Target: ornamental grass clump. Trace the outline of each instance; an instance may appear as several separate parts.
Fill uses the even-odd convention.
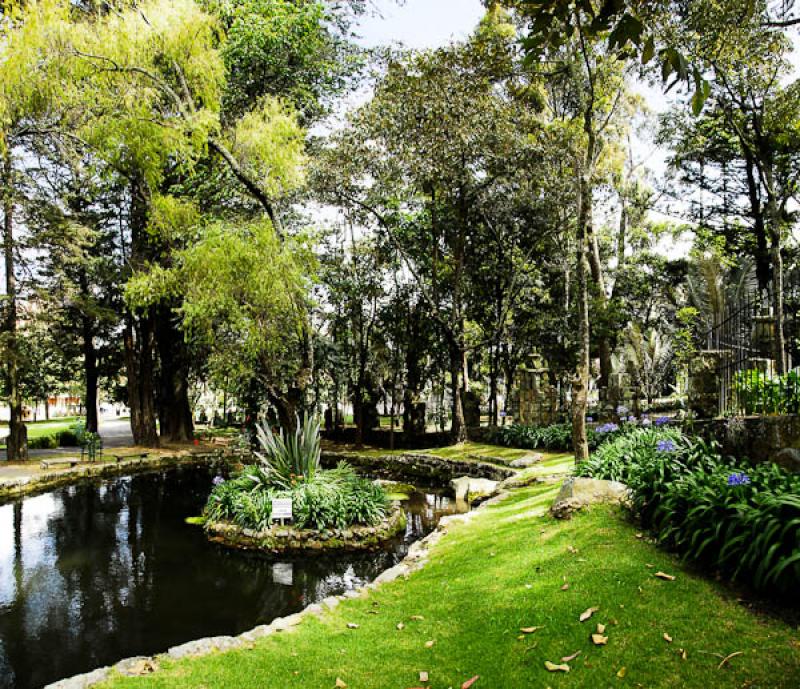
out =
[[[264,530],[271,526],[272,499],[291,498],[294,523],[297,527],[321,530],[329,528],[344,528],[355,525],[375,525],[385,517],[389,506],[389,501],[383,488],[357,475],[354,469],[346,463],[340,463],[335,469],[323,470],[320,463],[321,453],[319,434],[319,422],[315,419],[307,419],[294,434],[274,434],[268,426],[257,427],[257,438],[260,448],[256,455],[258,462],[227,481],[213,480],[213,488],[205,509],[208,522],[228,522],[247,529]]]
[[[733,580],[745,582],[761,590],[798,596],[800,580],[800,477],[770,463],[753,465],[720,455],[715,444],[684,436],[677,429],[662,427],[632,430],[600,448],[578,468],[578,475],[625,482],[631,490],[631,509],[646,528],[650,529],[660,544],[682,554],[685,559],[698,562]]]

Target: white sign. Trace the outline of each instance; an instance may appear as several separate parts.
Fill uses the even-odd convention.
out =
[[[286,498],[282,499],[272,499],[272,519],[276,520],[293,519],[292,506],[292,498]]]

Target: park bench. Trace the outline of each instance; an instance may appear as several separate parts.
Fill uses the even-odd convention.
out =
[[[125,460],[133,459],[137,459],[141,462],[147,459],[150,453],[146,452],[139,452],[119,454],[112,454],[117,463],[119,463]]]
[[[69,464],[70,468],[74,467],[81,463],[81,459],[77,458],[57,458],[59,459],[43,460],[40,461],[40,465],[41,469],[46,470],[51,468],[56,465],[63,464]]]

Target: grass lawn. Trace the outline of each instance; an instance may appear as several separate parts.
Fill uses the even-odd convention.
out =
[[[53,419],[48,421],[26,422],[28,438],[29,439],[52,435],[58,432],[72,428],[77,420],[77,417],[64,417],[66,418]],[[8,427],[5,423],[0,429],[0,448],[5,448],[5,439],[8,434]]]
[[[306,618],[295,630],[266,637],[251,648],[184,661],[161,661],[161,671],[141,678],[113,678],[105,687],[272,689],[283,687],[333,689],[339,679],[352,689],[405,689],[422,686],[457,689],[477,674],[474,689],[513,689],[607,687],[796,689],[800,675],[800,634],[783,622],[753,614],[717,583],[681,566],[669,555],[636,536],[636,529],[611,508],[599,507],[568,522],[557,522],[545,514],[558,487],[539,484],[515,491],[505,502],[480,511],[470,524],[451,524],[448,535],[435,547],[429,565],[406,580],[395,581],[360,599],[347,601],[321,618]],[[548,673],[544,661],[556,663],[580,651],[567,673]],[[589,637],[598,623],[606,625],[607,646],[594,646]],[[578,617],[591,606],[598,609],[590,620],[581,623]],[[677,578],[667,582],[653,575],[660,570]],[[530,634],[521,634],[520,627],[542,627]],[[420,683],[419,672],[428,672],[430,682]],[[739,652],[722,665],[724,657]]]
[[[353,445],[325,441],[323,445],[324,449],[332,451],[353,451],[366,456],[377,457],[395,454],[428,454],[446,458],[452,458],[462,460],[478,459],[482,458],[491,462],[492,458],[501,460],[505,463],[533,453],[535,451],[511,448],[483,443],[468,441],[460,445],[417,450],[397,449],[393,450],[370,447],[366,447],[360,450],[356,450]],[[542,452],[547,456],[547,452]]]

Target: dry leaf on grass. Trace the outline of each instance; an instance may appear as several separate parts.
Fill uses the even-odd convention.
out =
[[[468,689],[471,687],[478,681],[479,677],[480,676],[476,675],[463,683],[461,689]]]
[[[688,659],[688,655],[686,650],[682,648],[677,650],[682,660],[686,660]]]
[[[335,685],[336,689],[346,689],[348,685],[342,680],[341,679],[337,677]]]
[[[403,630],[405,626],[402,622],[401,622],[396,625],[397,630]]]
[[[423,621],[425,618],[423,616],[419,615],[414,615],[410,617],[410,620],[415,621]]]
[[[545,661],[544,665],[547,671],[552,672],[570,672],[570,667],[566,664],[555,664],[549,661]]]
[[[430,640],[425,642],[425,647],[427,648],[431,648],[434,646],[435,642],[435,640]]]
[[[533,626],[529,627],[525,627],[519,629],[524,634],[530,634],[534,633],[538,630],[544,628],[541,626]]]
[[[570,554],[574,554],[578,553],[578,551],[574,546],[570,545],[567,548],[568,552],[572,553]]]
[[[654,574],[655,577],[665,580],[669,581],[673,581],[677,578],[675,576],[659,571]]]
[[[608,641],[608,637],[600,634],[592,634],[591,636],[592,642],[596,645],[606,645]]]
[[[347,626],[350,629],[359,629],[360,625],[359,625],[355,623],[348,623]]]
[[[569,589],[569,585],[570,584],[566,583],[562,585],[561,588],[562,591],[565,591]]]
[[[561,658],[562,663],[568,663],[577,658],[582,652],[580,650],[569,656],[566,656]]]
[[[672,643],[673,639],[669,634],[665,633],[663,634],[663,638],[666,642],[671,643]]]
[[[627,668],[624,666],[620,668],[620,669],[616,674],[617,677],[621,679],[625,677],[627,673]]]
[[[598,634],[602,634],[605,632],[606,626],[602,624],[597,624],[597,628],[596,630]]]
[[[589,619],[593,614],[600,609],[597,607],[590,607],[582,613],[579,618],[579,622],[583,622]]]
[[[429,673],[422,670],[419,674],[419,681],[425,683],[429,682]]]
[[[722,669],[731,659],[744,653],[742,651],[738,651],[732,653],[728,655],[722,660],[718,666],[718,669]]]

